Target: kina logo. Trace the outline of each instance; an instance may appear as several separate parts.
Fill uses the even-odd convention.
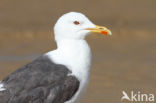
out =
[[[139,91],[137,92],[131,91],[129,96],[125,91],[122,91],[123,96],[121,97],[121,101],[125,100],[137,102],[145,102],[143,101],[148,102],[153,102],[154,100],[154,94],[150,94],[142,93]]]

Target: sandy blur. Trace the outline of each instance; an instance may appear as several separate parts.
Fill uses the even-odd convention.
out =
[[[10,1],[8,0],[1,0],[0,3],[0,80],[6,76],[13,71],[43,54],[56,48],[53,36],[53,32],[52,27],[60,15],[66,12],[73,11],[77,11],[85,13],[94,23],[105,26],[111,29],[113,34],[112,36],[95,35],[91,35],[87,37],[87,39],[92,49],[93,55],[93,63],[92,68],[90,85],[86,95],[84,98],[82,103],[121,103],[120,99],[122,95],[122,90],[129,92],[132,90],[136,91],[140,91],[144,93],[152,93],[156,94],[156,84],[155,80],[156,76],[155,74],[156,70],[156,29],[155,31],[156,23],[156,13],[153,12],[156,8],[154,5],[156,2],[153,0],[106,0],[101,0],[93,1],[89,0],[83,1],[67,1],[69,2],[61,1],[54,1],[49,0],[43,1],[32,0],[34,1],[26,0],[21,1],[19,0]],[[128,103],[126,100],[124,103]]]

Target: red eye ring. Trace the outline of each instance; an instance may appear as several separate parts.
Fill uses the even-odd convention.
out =
[[[79,21],[75,21],[73,22],[75,25],[79,25],[81,23]]]

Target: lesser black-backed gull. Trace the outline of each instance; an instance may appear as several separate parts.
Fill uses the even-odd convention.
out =
[[[65,14],[59,18],[54,27],[55,40],[57,44],[57,49],[49,52],[22,67],[9,75],[0,82],[0,103],[75,103],[79,103],[84,94],[88,86],[89,78],[90,74],[91,58],[91,51],[89,46],[85,39],[86,36],[91,32],[96,33],[100,33],[106,35],[111,35],[111,33],[106,27],[98,26],[94,24],[84,15],[80,13],[74,12],[69,13]]]

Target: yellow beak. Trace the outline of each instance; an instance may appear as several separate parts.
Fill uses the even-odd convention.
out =
[[[85,30],[89,30],[94,33],[98,33],[106,35],[112,35],[111,31],[105,27],[101,26],[95,25],[97,27],[93,28],[88,28]]]

